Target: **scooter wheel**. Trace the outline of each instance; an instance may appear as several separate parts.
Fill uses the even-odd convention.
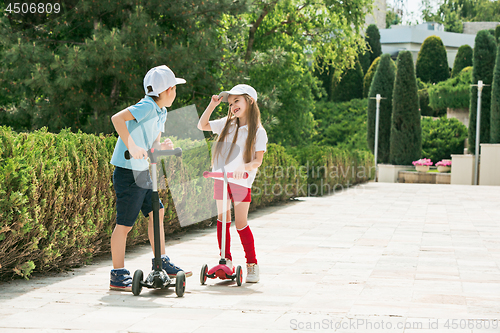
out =
[[[182,297],[184,295],[185,289],[185,284],[186,286],[185,279],[185,274],[183,271],[179,271],[176,276],[176,282],[175,291],[178,297]]]
[[[205,263],[202,267],[200,274],[200,282],[203,286],[204,285],[207,279],[208,267],[207,263],[206,265]]]
[[[142,289],[143,274],[142,270],[136,270],[134,273],[132,284],[132,291],[135,296],[137,296],[141,293]]]
[[[236,281],[238,286],[241,286],[242,284],[243,275],[241,266],[238,265],[236,269]]]

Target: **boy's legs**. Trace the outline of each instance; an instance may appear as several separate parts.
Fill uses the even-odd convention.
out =
[[[159,214],[160,236],[160,243],[161,255],[165,255],[165,240],[164,223],[163,225],[164,217],[164,208],[159,209]],[[153,212],[151,211],[148,216],[149,220],[148,227],[148,237],[154,254],[154,231],[153,216]]]
[[[119,225],[117,224],[114,229],[111,238],[111,250],[113,267],[114,269],[125,268],[124,260],[126,247],[126,242],[127,236],[132,227],[128,227],[123,225]]]

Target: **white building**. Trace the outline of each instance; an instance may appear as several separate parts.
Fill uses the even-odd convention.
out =
[[[449,68],[453,67],[454,60],[459,47],[466,44],[474,49],[475,34],[464,34],[448,32],[444,32],[444,27],[440,24],[432,22],[428,22],[414,26],[392,26],[391,29],[380,29],[381,42],[382,52],[391,54],[392,58],[396,58],[398,53],[403,50],[407,50],[411,51],[415,64],[422,44],[427,37],[434,35],[440,37],[447,51]]]

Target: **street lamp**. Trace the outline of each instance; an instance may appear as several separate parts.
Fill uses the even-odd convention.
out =
[[[382,98],[380,94],[377,94],[376,97],[370,97],[370,99],[375,99],[376,101],[376,114],[375,135],[374,151],[375,165],[375,171],[376,169],[375,177],[375,181],[378,181],[377,171],[378,171],[377,165],[378,151],[378,143],[379,127],[379,123],[380,103],[381,99],[385,99],[386,98]]]

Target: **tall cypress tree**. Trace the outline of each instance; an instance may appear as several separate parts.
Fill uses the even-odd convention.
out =
[[[365,74],[363,81],[363,97],[368,97],[369,92],[372,81],[376,73],[380,59],[380,57],[377,57],[372,63],[368,70]]]
[[[493,79],[491,97],[490,132],[490,143],[500,143],[500,44],[497,49],[496,60]]]
[[[367,28],[366,32],[366,36],[365,38],[371,49],[370,58],[370,64],[377,58],[382,54],[380,39],[380,33],[378,27],[374,24],[370,24]]]
[[[490,140],[490,122],[491,86],[493,79],[493,71],[495,63],[496,49],[495,39],[488,30],[481,30],[476,34],[473,61],[472,85],[477,85],[478,81],[482,80],[484,84],[489,85],[484,87],[482,91],[480,135],[480,143],[488,143]],[[470,98],[468,138],[468,149],[470,153],[475,154],[476,129],[477,107],[477,98],[478,90],[477,86],[472,86],[470,92]]]
[[[445,80],[450,77],[449,67],[448,63],[446,50],[442,41],[438,36],[429,36],[424,40],[417,58],[416,67],[416,76],[426,83],[437,83]]]
[[[472,66],[473,51],[471,47],[468,45],[463,45],[459,47],[459,48],[455,58],[452,72],[451,76],[454,77],[458,75],[461,71],[463,68],[467,67]]]
[[[389,163],[390,144],[392,105],[396,67],[389,54],[383,54],[380,59],[376,72],[371,84],[368,97],[373,98],[379,93],[384,99],[380,100],[379,119],[378,161],[381,163]],[[367,137],[368,147],[374,152],[376,114],[376,99],[370,99],[368,103],[367,114]]]
[[[422,134],[419,107],[418,92],[412,55],[410,51],[403,51],[399,53],[397,60],[397,70],[394,84],[393,99],[393,110],[391,126],[390,149],[390,160],[392,164],[404,165],[408,165],[421,157],[422,144],[421,140]]]

